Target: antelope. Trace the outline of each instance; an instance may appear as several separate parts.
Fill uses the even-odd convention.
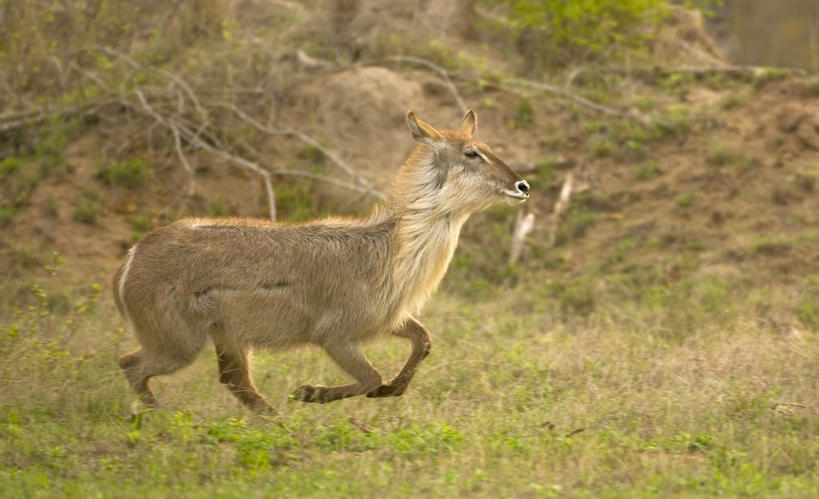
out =
[[[118,359],[126,378],[144,405],[158,405],[149,385],[150,377],[171,373],[191,363],[210,337],[216,349],[220,382],[245,405],[260,412],[274,410],[256,389],[249,371],[251,349],[283,350],[306,344],[319,346],[356,382],[341,386],[302,385],[290,397],[305,402],[325,403],[359,395],[370,397],[400,396],[405,392],[419,365],[431,350],[430,331],[415,318],[446,272],[456,246],[462,226],[470,215],[498,202],[521,203],[529,197],[530,185],[476,138],[477,115],[470,109],[457,130],[438,130],[408,112],[407,123],[412,136],[418,144],[399,169],[383,203],[362,219],[331,218],[294,224],[239,218],[220,219],[186,218],[149,233],[131,249],[113,279],[113,294],[121,316],[131,325],[141,348]],[[386,383],[366,357],[361,346],[382,334],[409,339],[412,353],[397,376]]]

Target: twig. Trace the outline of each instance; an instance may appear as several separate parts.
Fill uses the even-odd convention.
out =
[[[458,105],[463,113],[467,112],[469,108],[461,96],[457,88],[451,79],[449,71],[434,63],[426,59],[414,56],[396,55],[392,56],[388,56],[386,59],[390,61],[401,62],[407,62],[422,65],[438,73],[445,81]]]
[[[561,217],[568,207],[573,188],[574,172],[568,172],[560,193],[554,207],[550,222],[550,226],[547,241],[547,248],[550,248],[554,246],[555,240]]]
[[[148,69],[158,73],[168,78],[181,87],[191,100],[199,113],[205,115],[204,111],[191,87],[180,77],[164,69],[153,66],[141,64],[129,56],[107,46],[103,46],[95,45],[94,48],[110,55],[120,58],[133,67],[140,69]]]
[[[182,149],[180,136],[178,128],[174,127],[172,129],[174,139],[176,152],[183,166],[189,175],[189,182],[187,196],[193,196],[195,192],[195,182],[194,171],[187,159]]]
[[[338,180],[334,178],[308,172],[289,170],[273,170],[269,173],[276,175],[302,177],[320,181],[353,191],[365,194],[368,194],[383,200],[384,196],[380,192],[354,184]]]

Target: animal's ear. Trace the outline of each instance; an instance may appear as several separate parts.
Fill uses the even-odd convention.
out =
[[[407,115],[407,121],[408,127],[413,137],[418,142],[433,147],[437,144],[444,141],[444,137],[433,127],[425,122],[415,117],[414,113],[411,110]]]
[[[474,134],[476,130],[477,126],[477,117],[475,112],[471,109],[469,109],[466,114],[461,125],[457,130],[459,134],[464,134],[471,138]]]

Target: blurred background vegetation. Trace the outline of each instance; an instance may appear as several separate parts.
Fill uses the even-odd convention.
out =
[[[217,0],[128,2],[119,0],[0,0],[0,379],[0,488],[13,496],[183,494],[424,495],[817,495],[819,359],[819,77],[817,73],[819,13],[813,0],[694,2],[650,0],[423,0],[397,3],[372,0]],[[156,383],[165,409],[151,414],[130,409],[131,397],[115,358],[134,346],[110,300],[109,280],[128,248],[151,230],[185,216],[249,216],[299,222],[328,214],[361,215],[368,211],[412,146],[402,118],[409,109],[443,129],[457,125],[467,105],[478,110],[480,136],[531,182],[533,198],[521,208],[498,207],[475,216],[466,226],[450,272],[423,316],[434,335],[434,351],[405,397],[387,401],[350,401],[323,407],[294,406],[285,395],[302,382],[344,380],[334,366],[317,352],[256,355],[256,381],[283,415],[274,422],[246,414],[218,384],[211,353],[184,372]],[[393,372],[407,354],[405,344],[388,342],[372,346],[373,363]],[[534,227],[523,239],[515,235],[528,215]],[[565,211],[556,208],[561,190],[570,193]]]

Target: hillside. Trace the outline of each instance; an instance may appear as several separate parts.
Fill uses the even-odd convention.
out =
[[[503,10],[468,1],[429,0],[424,7],[366,0],[322,2],[211,1],[172,11],[148,2],[125,37],[101,24],[51,51],[31,42],[28,54],[58,61],[25,82],[9,62],[1,76],[14,97],[0,102],[0,312],[1,430],[11,443],[0,447],[0,481],[22,494],[118,494],[115,484],[127,478],[129,493],[261,495],[259,486],[289,494],[494,495],[767,494],[808,497],[817,491],[819,316],[819,77],[788,69],[739,67],[720,59],[698,13],[675,8],[628,57],[546,64],[527,33],[510,29]],[[382,402],[352,400],[320,407],[296,406],[285,397],[299,382],[345,379],[321,353],[258,354],[254,370],[258,384],[282,414],[277,422],[246,414],[218,384],[210,348],[193,367],[156,383],[166,411],[140,412],[116,367],[116,357],[135,346],[116,315],[108,284],[128,248],[151,229],[188,215],[267,217],[271,211],[264,178],[270,178],[278,221],[303,220],[328,214],[359,215],[367,212],[413,145],[404,118],[408,109],[440,128],[456,127],[468,105],[480,116],[478,135],[527,178],[534,193],[523,208],[495,207],[468,221],[451,269],[423,316],[434,335],[433,354],[404,398]],[[519,209],[534,214],[535,225],[516,264],[507,263]],[[397,370],[407,345],[392,341],[371,347],[373,362]],[[551,220],[558,194],[570,174],[574,181],[569,207],[553,227]],[[144,26],[164,26],[164,38]]]

